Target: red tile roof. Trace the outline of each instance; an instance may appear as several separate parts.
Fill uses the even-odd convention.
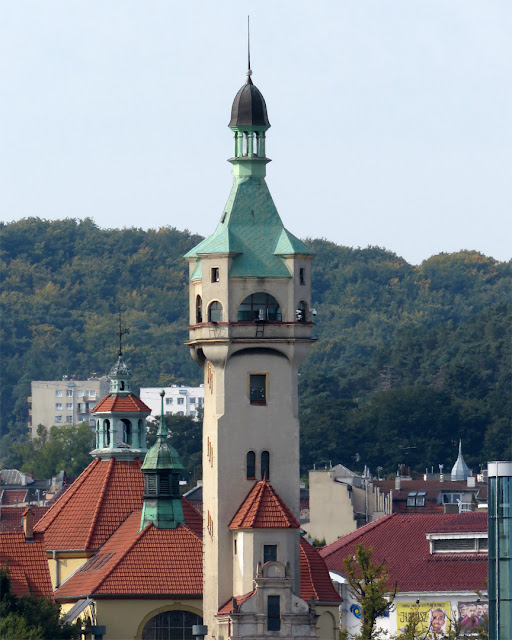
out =
[[[142,497],[144,489],[143,475],[140,470],[141,462],[137,459],[133,461],[122,461],[112,458],[106,462],[95,458],[73,484],[40,520],[33,530],[44,534],[44,543],[47,550],[94,550],[100,548],[132,511],[142,508]]]
[[[299,524],[284,502],[273,488],[268,481],[264,480],[256,483],[247,496],[230,523],[229,529],[272,528],[299,528]]]
[[[301,598],[307,601],[313,596],[317,602],[332,603],[340,603],[341,599],[334,587],[332,582],[325,562],[316,549],[301,537],[300,546],[301,590]]]
[[[176,529],[158,529],[150,523],[139,533],[141,510],[132,513],[96,554],[55,591],[55,597],[64,600],[74,599],[79,596],[110,595],[118,594],[144,596],[158,595],[162,596],[199,597],[202,593],[202,539],[187,527],[180,524]]]
[[[151,409],[136,395],[131,393],[126,395],[110,394],[104,397],[91,411],[91,413],[108,412],[118,412],[122,413],[126,412],[130,413],[137,412],[144,412],[151,413]]]
[[[233,611],[233,600],[235,600],[238,609],[240,605],[254,595],[257,592],[254,590],[250,592],[241,596],[235,596],[231,598],[223,605],[221,607],[218,612],[218,615],[222,615],[231,614]]]
[[[23,529],[21,520],[25,507],[18,508],[16,507],[11,507],[7,508],[0,508],[0,533],[11,532],[21,532]],[[49,507],[40,507],[31,505],[30,508],[32,510],[34,517],[34,524],[48,511]]]
[[[52,597],[52,589],[47,559],[43,544],[39,541],[26,542],[23,533],[2,533],[0,537],[0,563],[2,567],[8,566],[13,590],[17,596],[31,594],[38,597]]]
[[[182,498],[182,505],[186,526],[190,529],[200,537],[202,538],[203,534],[203,521],[202,516],[190,502],[186,498]]]
[[[429,533],[455,531],[478,533],[487,532],[487,513],[463,513],[461,514],[395,514],[384,516],[343,537],[320,550],[320,554],[324,559],[328,568],[343,574],[343,559],[353,555],[357,544],[362,544],[367,548],[373,546],[373,559],[378,562],[385,560],[390,579],[390,589],[396,580],[399,592],[450,591],[471,591],[484,589],[487,576],[487,554],[440,553],[431,555],[429,542],[425,536]]]
[[[5,506],[11,505],[16,505],[25,501],[29,490],[23,489],[24,490],[12,489],[6,489],[2,491],[0,503]]]

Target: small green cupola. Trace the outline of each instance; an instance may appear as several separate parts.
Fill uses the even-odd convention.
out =
[[[246,82],[237,93],[233,102],[231,113],[231,119],[228,126],[234,132],[234,157],[229,160],[233,165],[233,172],[235,177],[264,177],[266,173],[266,164],[271,161],[266,156],[265,144],[266,140],[265,133],[270,127],[265,100],[258,88],[254,85],[251,78],[252,74],[249,63]]]
[[[109,373],[110,383],[110,394],[127,395],[131,393],[131,379],[132,373],[125,363],[122,359],[122,354],[120,353],[117,361]]]
[[[177,528],[179,524],[184,524],[184,518],[179,485],[179,477],[184,468],[177,452],[167,441],[168,434],[164,416],[164,400],[165,392],[161,390],[161,410],[160,421],[155,444],[148,451],[141,469],[144,475],[144,484],[143,507],[141,519],[141,530],[149,523],[160,529],[172,529]]]

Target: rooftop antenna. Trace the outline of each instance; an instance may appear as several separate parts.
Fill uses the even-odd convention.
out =
[[[119,357],[123,356],[122,355],[122,336],[126,334],[130,334],[128,328],[124,327],[123,329],[122,324],[122,316],[121,309],[119,306],[119,318],[118,322],[119,332],[118,334],[119,338]]]
[[[246,72],[248,77],[246,83],[248,84],[252,84],[251,76],[252,74],[250,56],[250,16],[248,15],[247,29],[248,41],[248,65],[247,72]]]

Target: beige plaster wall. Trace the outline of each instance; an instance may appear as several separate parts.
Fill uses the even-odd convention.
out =
[[[302,524],[310,538],[325,539],[327,545],[344,535],[353,531],[357,528],[352,501],[347,485],[342,483],[336,483],[333,478],[333,474],[331,470],[309,471],[310,522]]]
[[[48,553],[47,556],[52,586],[54,590],[59,586],[73,573],[85,563],[92,554],[83,552],[79,555],[63,552],[56,554],[56,559],[53,558],[53,554]]]
[[[339,620],[338,607],[316,606],[316,613],[319,617],[317,621],[316,629],[319,640],[338,640],[339,636]]]
[[[96,610],[96,624],[106,626],[106,634],[103,640],[141,640],[144,625],[154,616],[165,611],[174,610],[185,610],[202,616],[202,600],[144,599],[120,599],[99,599],[95,600]]]

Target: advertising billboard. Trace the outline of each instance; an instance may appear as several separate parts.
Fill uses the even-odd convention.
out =
[[[397,624],[397,632],[400,634],[404,632],[409,622],[416,620],[416,625],[415,629],[416,633],[421,634],[421,638],[432,640],[441,637],[450,630],[451,610],[451,603],[448,601],[421,601],[420,603],[412,602],[400,602],[396,603]]]

